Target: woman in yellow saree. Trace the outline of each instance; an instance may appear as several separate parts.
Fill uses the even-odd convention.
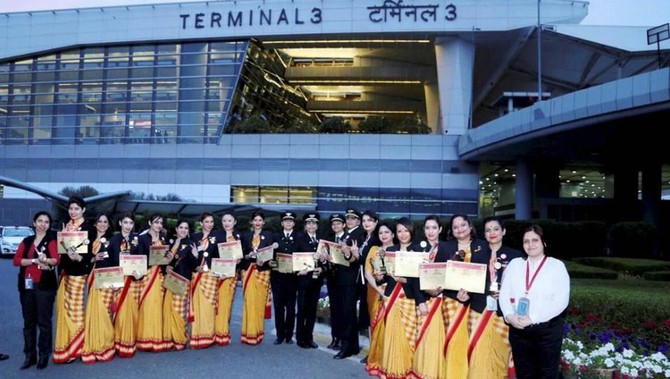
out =
[[[188,288],[185,294],[181,294],[175,293],[169,290],[165,291],[163,306],[163,338],[165,341],[167,349],[184,350],[188,342],[187,323],[187,306],[189,294]],[[189,237],[190,225],[185,219],[179,219],[175,229],[175,236],[170,239],[171,243],[168,255],[170,262],[166,269],[167,274],[173,272],[190,281],[194,270],[197,265],[197,258],[198,254],[196,246]]]
[[[367,360],[365,368],[369,375],[374,376],[378,376],[383,349],[384,327],[384,316],[385,312],[384,301],[384,292],[386,285],[383,281],[384,274],[381,270],[381,254],[379,253],[392,246],[395,235],[391,226],[386,222],[381,222],[377,228],[377,234],[382,246],[374,246],[370,248],[367,255],[365,265],[365,276],[367,280],[367,300],[368,310],[370,317],[370,342]]]
[[[482,294],[470,293],[461,287],[460,291],[450,290],[444,291],[443,310],[447,315],[448,324],[445,345],[445,373],[446,378],[463,379],[468,378],[470,368],[468,355],[469,343],[472,322],[480,315],[486,306],[486,296]],[[484,241],[475,237],[474,229],[468,216],[464,214],[457,214],[451,217],[449,233],[453,237],[445,242],[445,248],[449,259],[466,262],[480,263],[488,265],[490,257],[490,250],[488,244]],[[488,278],[485,284],[488,288]]]
[[[505,323],[498,306],[498,296],[502,275],[507,265],[512,259],[523,256],[522,252],[503,245],[503,238],[506,232],[503,220],[494,216],[484,219],[484,234],[491,250],[491,255],[489,263],[489,274],[490,278],[489,295],[487,299],[487,307],[475,323],[471,334],[469,350],[470,378],[485,377],[495,379],[502,379],[507,377],[511,353],[511,347],[508,340],[509,326]]]
[[[82,362],[87,363],[104,362],[111,361],[115,355],[114,332],[111,314],[113,301],[117,290],[113,288],[96,288],[96,269],[118,266],[118,256],[111,255],[109,250],[112,233],[110,218],[105,214],[101,214],[96,217],[94,224],[95,232],[92,241],[93,269],[88,279],[88,296],[85,319],[85,339],[82,355]]]
[[[445,360],[443,350],[445,335],[445,324],[442,309],[443,298],[441,292],[440,287],[422,292],[427,310],[426,314],[419,314],[417,340],[413,368],[413,377],[425,379],[443,377]],[[439,239],[442,229],[439,217],[435,215],[428,215],[424,220],[424,234],[427,240],[420,243],[421,251],[428,253],[428,262],[444,262],[448,259],[444,244]]]
[[[91,262],[92,256],[89,245],[89,238],[76,245],[67,245],[61,239],[59,249],[64,249],[67,254],[61,254],[59,287],[56,298],[56,333],[53,359],[54,363],[69,363],[81,357],[82,350],[84,343],[85,307],[84,301],[87,278],[91,270]],[[63,232],[83,232],[90,233],[91,227],[84,219],[86,204],[82,198],[74,196],[68,200],[68,212],[70,219],[68,223],[64,225]],[[81,254],[77,253],[82,249],[86,251]]]
[[[138,314],[138,305],[141,292],[141,277],[136,271],[133,276],[125,276],[124,281],[124,286],[118,293],[112,308],[116,308],[113,319],[115,348],[119,357],[124,358],[129,358],[135,355],[136,349]],[[134,225],[134,219],[132,213],[124,213],[119,221],[121,232],[113,236],[110,243],[110,255],[116,257],[120,260],[122,255],[138,255],[139,235],[133,232]]]
[[[244,299],[242,319],[241,342],[250,345],[256,345],[262,343],[264,336],[264,321],[269,300],[270,286],[270,268],[267,263],[261,262],[255,258],[257,250],[274,244],[271,232],[262,229],[265,222],[265,214],[260,210],[256,210],[252,216],[252,230],[244,237],[245,257],[242,263],[243,299]]]
[[[418,291],[413,281],[408,278],[394,276],[394,272],[388,272],[385,276],[386,286],[384,300],[385,313],[384,318],[385,327],[383,335],[383,350],[379,372],[379,376],[384,379],[406,378],[411,376],[417,329],[417,306],[422,307],[417,301],[422,301],[415,297]],[[410,219],[402,218],[397,221],[395,229],[398,243],[385,250],[384,257],[388,252],[409,251],[419,251],[419,245],[412,242],[414,235],[414,226]]]
[[[150,266],[148,273],[142,280],[142,284],[139,302],[138,314],[137,347],[140,351],[160,352],[168,349],[168,345],[164,339],[163,334],[163,303],[165,290],[162,285],[164,279],[164,275],[160,265]],[[159,214],[152,214],[149,219],[149,230],[145,233],[140,235],[139,240],[139,253],[146,255],[150,263],[150,254],[152,247],[164,247],[167,251],[167,242],[163,232],[164,218]]]
[[[191,297],[189,321],[191,321],[191,336],[190,347],[194,349],[203,349],[214,345],[215,325],[215,319],[217,304],[218,277],[210,272],[211,260],[219,257],[217,243],[220,242],[212,232],[214,225],[214,218],[211,213],[206,212],[201,215],[202,232],[194,233],[192,237],[197,246],[198,254],[196,271],[191,282]]]
[[[218,299],[215,320],[215,333],[214,340],[217,345],[224,346],[230,344],[230,322],[233,303],[237,285],[237,275],[230,277],[220,277],[218,283]],[[230,213],[224,213],[221,220],[223,229],[216,233],[219,242],[228,242],[241,241],[241,234],[234,229],[237,223],[236,217]],[[240,259],[237,263],[238,269],[240,265]]]

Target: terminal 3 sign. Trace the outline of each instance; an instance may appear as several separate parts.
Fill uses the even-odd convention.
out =
[[[374,24],[395,24],[452,22],[458,19],[458,6],[451,2],[407,1],[400,0],[366,1],[356,0],[356,6],[352,5],[349,12],[341,6],[327,8],[323,6],[323,1],[286,2],[272,3],[246,2],[225,2],[215,3],[221,10],[203,12],[183,13],[179,14],[181,28],[185,30],[204,29],[241,28],[260,26],[298,26],[307,24],[318,25],[328,21],[335,21],[350,22],[357,17],[353,17],[348,20],[343,20],[342,16],[350,12],[353,16],[362,14],[358,11],[363,4],[363,13],[367,15],[367,22]],[[316,2],[321,6],[313,6]],[[282,4],[291,4],[283,7]],[[347,4],[343,0],[341,4]]]

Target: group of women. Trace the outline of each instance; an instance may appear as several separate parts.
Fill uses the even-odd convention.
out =
[[[269,272],[257,264],[248,254],[267,245],[272,239],[263,228],[265,215],[259,211],[253,216],[251,233],[243,234],[236,231],[236,217],[225,213],[221,219],[222,228],[214,229],[215,220],[211,212],[201,215],[202,231],[195,234],[188,220],[179,219],[174,230],[165,233],[163,216],[156,214],[149,216],[147,230],[140,234],[134,232],[135,224],[132,214],[123,214],[118,221],[120,231],[114,234],[112,219],[106,214],[98,214],[91,225],[85,221],[86,204],[80,197],[71,197],[68,202],[69,221],[58,230],[65,232],[85,232],[87,238],[76,247],[61,243],[60,255],[57,234],[52,232],[52,219],[48,212],[38,212],[33,219],[35,234],[21,242],[13,261],[14,265],[20,267],[18,284],[24,322],[24,352],[26,357],[21,370],[36,365],[39,370],[46,367],[52,354],[54,363],[69,363],[79,359],[86,363],[110,361],[115,357],[132,357],[137,350],[155,352],[190,348],[201,349],[216,345],[224,346],[230,343],[230,319],[237,283],[237,275],[229,277],[211,272],[212,259],[219,257],[217,243],[240,241],[246,258],[237,260],[236,272],[240,271],[243,279],[244,302],[241,341],[254,346],[263,340],[266,309],[269,299]],[[118,267],[122,256],[149,256],[152,250],[164,251],[164,263],[148,266],[146,273],[135,271],[125,277],[121,288],[95,285],[104,268]],[[180,277],[189,281],[185,292],[169,290],[163,284],[168,276]],[[57,334],[52,342],[52,318],[55,301]]]
[[[141,234],[135,233],[133,215],[125,214],[117,221],[121,232],[113,234],[112,221],[105,213],[98,215],[91,226],[84,219],[86,205],[81,198],[73,197],[68,202],[69,221],[61,227],[63,232],[84,231],[88,236],[85,253],[63,245],[59,255],[56,236],[51,231],[51,216],[46,212],[38,212],[33,219],[36,234],[22,241],[13,262],[19,268],[19,290],[24,322],[24,369],[36,365],[39,370],[45,368],[52,353],[54,363],[109,361],[115,357],[132,357],[137,350],[156,352],[189,348],[200,349],[230,343],[230,318],[238,275],[229,277],[211,272],[212,259],[218,257],[218,242],[240,241],[245,256],[236,263],[242,280],[243,304],[241,342],[250,345],[260,344],[264,337],[264,323],[270,308],[270,266],[256,259],[256,251],[273,244],[273,235],[264,229],[265,217],[261,210],[252,214],[251,231],[242,234],[236,231],[236,217],[231,214],[223,214],[219,230],[211,213],[201,215],[202,232],[194,233],[188,220],[179,220],[169,236],[165,234],[164,219],[159,213],[149,216],[147,230]],[[519,259],[523,254],[501,244],[505,231],[502,220],[495,218],[486,219],[484,225],[486,240],[478,239],[468,215],[454,215],[449,224],[449,238],[443,242],[440,219],[433,214],[424,219],[424,241],[418,241],[412,221],[404,217],[392,224],[363,213],[364,231],[352,249],[360,252],[367,284],[367,309],[370,321],[370,349],[365,363],[368,374],[385,378],[506,378],[514,360],[518,378],[553,377],[557,374],[562,325],[561,313],[566,308],[569,295],[569,278],[561,262],[545,256],[542,230],[535,226],[525,230],[523,242],[528,259]],[[383,270],[384,255],[396,251],[426,252],[429,262],[444,262],[451,260],[484,264],[487,268],[485,293],[441,289],[421,290],[418,278],[395,276],[393,270]],[[143,255],[149,260],[150,252],[156,249],[166,251],[164,264],[150,265],[146,272],[135,272],[125,277],[121,289],[96,286],[96,269],[119,266],[121,256]],[[188,280],[188,288],[182,293],[166,289],[162,282],[176,274]],[[51,323],[54,300],[56,304],[56,335],[52,350]],[[508,263],[514,274],[506,275]]]
[[[471,221],[467,215],[457,214],[452,217],[449,226],[449,239],[440,241],[442,230],[439,218],[433,214],[424,219],[424,241],[417,241],[413,223],[403,217],[394,225],[382,221],[376,228],[379,243],[370,249],[366,257],[365,270],[368,286],[367,304],[370,317],[370,347],[366,368],[369,375],[384,378],[446,378],[450,379],[483,378],[556,378],[558,374],[563,321],[560,314],[567,308],[569,293],[569,278],[563,264],[558,260],[544,256],[543,231],[535,224],[524,231],[523,243],[528,259],[520,252],[503,245],[502,238],[506,232],[501,218],[491,217],[484,220],[485,240],[477,238]],[[428,262],[444,262],[451,260],[484,264],[487,268],[484,293],[470,293],[464,289],[456,290],[434,289],[421,291],[419,278],[395,276],[393,271],[382,270],[385,254],[395,251],[427,252]],[[533,303],[530,313],[524,313],[517,305],[523,297]],[[509,263],[513,272],[503,275]],[[548,262],[542,271],[543,260]]]

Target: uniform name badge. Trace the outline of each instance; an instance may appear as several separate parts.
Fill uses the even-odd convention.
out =
[[[520,316],[526,316],[529,314],[529,310],[530,304],[529,299],[526,297],[522,297],[518,299],[518,303],[516,309],[516,314]]]
[[[498,304],[496,299],[491,296],[488,296],[486,297],[487,301],[486,310],[495,311],[497,311],[498,307]]]

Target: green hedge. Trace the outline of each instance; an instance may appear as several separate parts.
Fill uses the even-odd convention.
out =
[[[643,276],[646,272],[663,271],[670,271],[670,262],[647,259],[626,258],[608,257],[584,257],[580,258],[575,258],[573,261],[582,265],[598,267],[612,270],[624,274],[638,276]]]
[[[616,280],[618,277],[618,273],[612,270],[589,266],[573,262],[567,261],[563,261],[569,273],[571,279],[599,279]]]
[[[658,237],[656,229],[652,226],[644,222],[621,222],[611,226],[608,235],[608,245],[612,255],[620,257],[629,257],[640,258],[653,257],[655,246],[658,242]]]
[[[654,281],[669,281],[670,283],[670,271],[657,271],[655,272],[648,272],[643,275],[643,276],[645,280]]]

